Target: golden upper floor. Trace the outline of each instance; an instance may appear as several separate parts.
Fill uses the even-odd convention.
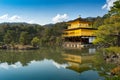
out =
[[[92,23],[84,19],[78,18],[77,19],[67,22],[68,26],[69,24],[68,29],[81,28],[89,28],[92,24]]]

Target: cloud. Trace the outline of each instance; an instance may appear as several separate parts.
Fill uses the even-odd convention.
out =
[[[0,17],[0,22],[26,22],[32,24],[36,22],[33,20],[23,18],[17,15],[14,15],[10,16],[9,14],[5,14],[1,16]]]
[[[1,20],[5,22],[9,22],[19,20],[21,19],[21,17],[17,15],[10,16],[7,14],[3,14],[5,15],[0,16],[0,20]]]
[[[118,0],[106,0],[106,5],[105,3],[102,7],[102,9],[105,9],[110,10],[110,9],[113,5],[114,2]]]
[[[21,19],[21,17],[16,15],[13,16],[8,19],[12,21]]]
[[[0,16],[0,19],[5,20],[3,19],[8,19],[8,14],[3,14],[5,15]]]
[[[25,22],[31,24],[39,23],[38,24],[40,23],[36,21],[37,20],[26,18],[24,16],[24,18],[18,15],[14,15],[4,14],[5,15],[0,15],[0,23],[7,22]]]
[[[67,14],[63,14],[63,15],[58,14],[54,17],[53,17],[52,21],[56,23],[56,22],[60,22],[64,21],[68,19],[68,15]]]
[[[34,24],[35,23],[34,20],[33,20],[26,21],[30,24]]]
[[[1,63],[0,66],[0,68],[7,69],[9,69],[8,63]]]
[[[18,68],[22,67],[22,66],[21,62],[16,62],[15,64],[9,65],[6,61],[5,63],[1,63],[0,66],[0,68],[7,70],[11,68]]]
[[[65,68],[69,66],[68,64],[59,64],[54,61],[52,62],[55,67],[59,69],[61,68]]]
[[[22,67],[22,63],[20,62],[16,62],[15,64],[9,65],[13,68],[18,68]]]

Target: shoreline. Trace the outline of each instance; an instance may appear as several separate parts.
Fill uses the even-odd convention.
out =
[[[35,50],[40,48],[38,46],[36,47],[29,45],[13,45],[15,46],[7,45],[2,45],[4,46],[0,46],[0,49],[9,50]]]

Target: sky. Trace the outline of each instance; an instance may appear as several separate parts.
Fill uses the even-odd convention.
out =
[[[33,23],[43,25],[52,23],[56,23],[59,22],[72,20],[78,18],[78,16],[81,16],[82,18],[91,17],[103,16],[105,14],[109,11],[111,6],[113,6],[113,2],[117,0],[0,0],[0,23],[5,22],[22,22]]]

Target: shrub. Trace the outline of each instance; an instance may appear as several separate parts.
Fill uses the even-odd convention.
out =
[[[106,48],[104,49],[105,53],[110,54],[112,53],[113,55],[113,53],[118,54],[120,54],[120,47],[108,47],[110,48]]]

